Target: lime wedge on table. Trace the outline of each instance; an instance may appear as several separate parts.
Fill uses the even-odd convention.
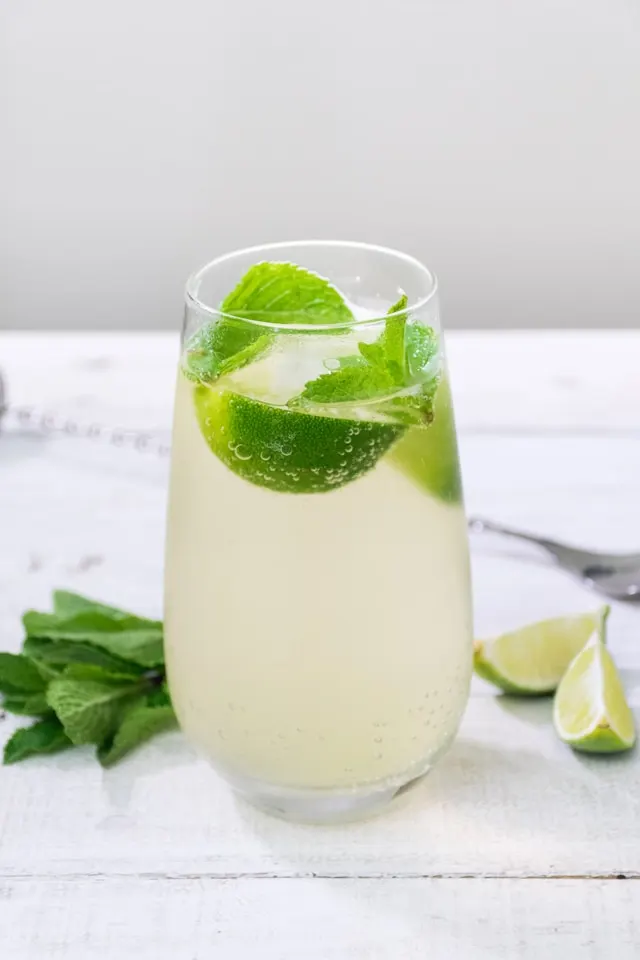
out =
[[[558,686],[568,666],[594,633],[603,637],[606,618],[609,612],[609,606],[603,606],[599,610],[581,615],[544,620],[487,641],[476,641],[474,648],[474,665],[477,674],[509,693],[528,695],[539,695],[553,692]]]
[[[403,432],[403,427],[388,424],[305,414],[244,397],[228,390],[199,386],[194,391],[195,410],[201,431],[212,452],[237,475],[254,484],[278,492],[307,494],[327,491],[341,487],[372,469],[391,445]]]
[[[559,737],[573,748],[580,751],[598,753],[613,753],[625,751],[633,747],[636,737],[633,714],[626,701],[623,685],[610,653],[604,645],[599,635],[595,633],[592,638],[573,660],[559,685],[554,702],[554,724]]]

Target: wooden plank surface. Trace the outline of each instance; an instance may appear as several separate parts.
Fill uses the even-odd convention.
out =
[[[65,876],[83,878],[104,875],[234,876],[240,874],[280,877],[403,876],[640,876],[639,815],[640,778],[635,757],[603,761],[575,756],[554,740],[548,703],[515,704],[477,693],[472,699],[460,735],[452,749],[421,786],[397,802],[382,818],[355,825],[318,829],[277,822],[236,800],[205,763],[195,758],[177,733],[160,739],[118,767],[105,773],[92,762],[88,749],[2,772],[0,877]]]
[[[638,880],[605,880],[618,874],[640,878],[640,763],[637,753],[618,758],[580,758],[557,741],[550,726],[550,701],[514,701],[476,680],[458,741],[426,780],[380,819],[348,827],[306,828],[273,821],[235,800],[203,760],[197,759],[178,733],[164,736],[111,771],[102,771],[84,750],[0,770],[0,943],[11,960],[145,957],[208,960],[208,956],[245,957],[254,941],[275,957],[498,957],[632,957],[637,937]],[[448,344],[459,417],[467,502],[470,511],[602,548],[639,549],[640,427],[640,335],[612,335],[456,334]],[[0,649],[19,648],[19,616],[28,606],[45,606],[53,586],[65,586],[151,614],[160,614],[167,460],[69,437],[56,439],[9,420],[0,436]],[[15,401],[87,420],[150,430],[167,437],[177,344],[172,336],[50,336],[0,335],[0,362]],[[489,634],[539,617],[594,607],[599,600],[543,562],[533,551],[485,537],[473,539],[476,632]],[[640,606],[615,604],[610,623],[611,647],[622,670],[632,705],[640,717]],[[15,720],[0,722],[3,738]],[[303,936],[317,928],[302,953]]]
[[[6,957],[15,960],[175,960],[248,960],[257,956],[266,960],[425,960],[541,960],[637,960],[640,937],[640,884],[616,881],[524,880],[286,880],[270,881],[242,878],[224,881],[196,878],[101,879],[79,882],[30,880],[0,885],[0,909]]]

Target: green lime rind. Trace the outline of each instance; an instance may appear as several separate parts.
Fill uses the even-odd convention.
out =
[[[389,462],[399,469],[417,485],[444,502],[457,503],[462,501],[462,486],[450,385],[447,379],[443,377],[438,385],[433,408],[433,420],[428,427],[409,427],[390,453]]]
[[[573,660],[562,679],[555,696],[553,716],[555,730],[562,741],[578,752],[605,754],[620,753],[632,749],[636,742],[635,718],[626,700],[623,684],[611,655],[598,635],[594,634],[591,640]]]
[[[604,606],[595,611],[576,616],[552,618],[538,622],[488,640],[477,640],[474,645],[474,667],[476,674],[506,693],[523,696],[541,696],[554,693],[571,662],[594,634],[604,638],[606,621],[610,607]]]
[[[518,696],[525,696],[529,697],[544,696],[548,695],[553,692],[554,688],[540,689],[530,689],[526,687],[518,685],[500,674],[490,663],[481,659],[482,656],[480,643],[476,642],[474,649],[474,669],[476,674],[481,678],[494,685],[506,693]]]
[[[635,737],[630,742],[624,740],[613,730],[609,726],[605,719],[602,724],[579,740],[563,740],[577,752],[596,754],[612,754],[626,752],[632,749],[635,745]]]
[[[400,470],[419,487],[445,502],[456,503],[461,500],[462,492],[450,392],[447,382],[443,380],[438,389],[434,419],[429,426],[416,427],[325,416],[271,405],[238,394],[201,385],[194,388],[194,401],[198,424],[211,451],[237,475],[254,484],[277,492],[316,493],[337,489],[368,473],[386,453],[389,463]]]
[[[308,494],[326,492],[337,489],[359,478],[371,470],[403,432],[403,427],[378,423],[328,417],[294,411],[247,398],[229,391],[200,386],[193,391],[197,420],[202,434],[212,452],[238,476],[253,484],[275,492]]]

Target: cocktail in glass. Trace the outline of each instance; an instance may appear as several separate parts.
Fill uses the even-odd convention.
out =
[[[238,792],[260,807],[283,817],[322,822],[367,815],[383,807],[402,787],[424,775],[453,739],[468,697],[472,658],[468,549],[453,414],[439,326],[436,283],[431,273],[411,257],[383,248],[340,242],[299,242],[245,250],[213,261],[190,278],[175,408],[166,572],[166,653],[172,696],[182,727]]]

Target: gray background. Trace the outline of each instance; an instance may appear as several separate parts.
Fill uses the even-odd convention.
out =
[[[401,247],[423,259],[440,274],[446,324],[463,327],[634,326],[640,322],[640,6],[636,0],[147,0],[2,0],[2,227],[1,328],[172,328],[180,323],[182,282],[193,267],[237,245],[304,236],[361,239]]]

